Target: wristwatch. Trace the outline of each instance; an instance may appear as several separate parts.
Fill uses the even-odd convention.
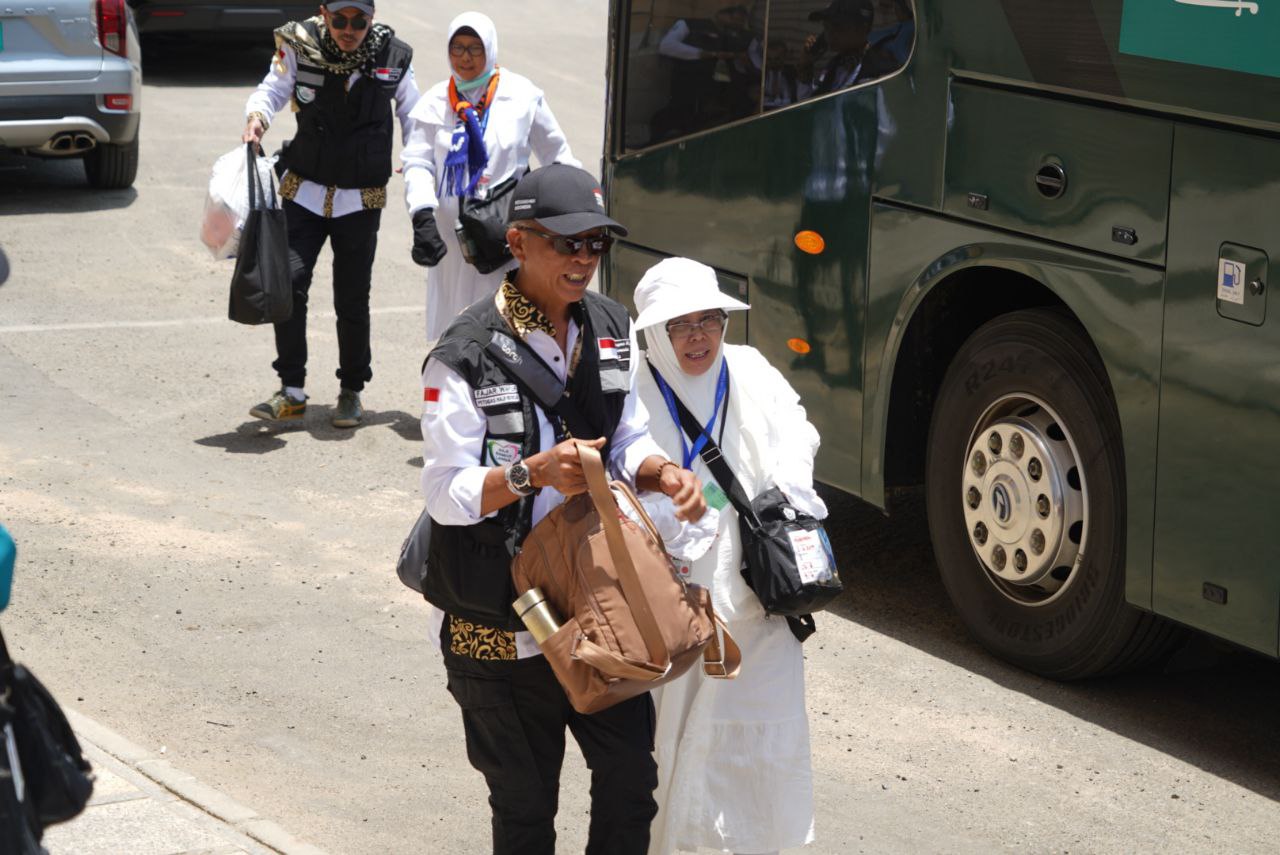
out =
[[[508,488],[517,496],[526,497],[531,495],[536,491],[531,482],[531,476],[528,468],[523,461],[517,461],[505,467],[505,478]]]

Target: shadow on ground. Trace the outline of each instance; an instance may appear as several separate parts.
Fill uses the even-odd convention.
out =
[[[1168,660],[1140,672],[1074,683],[1061,683],[1043,679],[995,659],[968,636],[951,606],[937,572],[928,538],[923,491],[895,495],[889,516],[851,497],[823,488],[831,511],[828,523],[847,590],[832,606],[829,613],[872,629],[1117,734],[1146,745],[1269,798],[1280,799],[1280,741],[1275,738],[1275,715],[1280,706],[1280,663],[1195,633]]]
[[[78,158],[39,158],[0,150],[0,216],[51,213],[75,213],[126,208],[136,200],[137,192],[132,188],[107,191],[94,189],[88,185],[82,160]]]
[[[386,426],[406,440],[420,440],[418,418],[402,411],[376,411],[366,410],[363,424],[356,428],[336,428],[329,423],[334,406],[308,404],[306,417],[300,420],[276,424],[262,420],[254,419],[244,422],[233,431],[193,440],[198,445],[222,449],[230,454],[264,454],[285,448],[291,435],[306,434],[315,440],[323,442],[340,442],[350,440],[356,432]]]

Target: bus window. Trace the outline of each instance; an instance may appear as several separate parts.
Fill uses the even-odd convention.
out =
[[[914,36],[914,19],[910,0],[774,0],[770,5],[767,49],[764,58],[764,110],[775,109],[796,102],[828,94],[885,77],[903,66],[910,52]]]
[[[734,4],[721,0],[633,0],[631,7],[626,78],[626,126],[624,148],[640,148],[721,125],[759,112],[760,70],[750,59],[749,48],[759,40],[766,2]]]

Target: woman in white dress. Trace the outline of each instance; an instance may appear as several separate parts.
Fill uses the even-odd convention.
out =
[[[650,855],[705,848],[755,855],[803,845],[813,840],[813,792],[801,646],[784,618],[768,617],[739,572],[743,561],[737,514],[680,428],[652,371],[642,366],[638,381],[641,397],[650,414],[650,433],[670,456],[693,470],[706,486],[708,505],[719,509],[719,529],[712,547],[697,560],[676,562],[682,574],[711,590],[714,606],[741,647],[744,661],[737,680],[713,680],[695,672],[654,692],[658,712],[655,743],[659,770],[658,813],[652,828]],[[713,269],[685,258],[667,259],[647,271],[636,290],[637,328],[645,332],[647,359],[673,393],[709,431],[748,496],[755,496],[772,483],[784,491],[795,507],[823,519],[827,508],[813,490],[812,469],[819,438],[787,380],[754,347],[722,344],[729,312],[750,307],[720,292]]]
[[[448,26],[447,52],[453,74],[424,93],[411,113],[412,125],[402,154],[408,206],[414,226],[413,260],[427,268],[426,337],[431,346],[460,312],[473,303],[496,292],[506,271],[517,265],[513,261],[484,275],[464,259],[456,234],[460,194],[483,201],[489,189],[526,172],[532,154],[541,166],[557,162],[580,167],[541,90],[528,79],[498,64],[498,40],[493,21],[479,12],[459,14]],[[470,134],[459,106],[474,119]]]

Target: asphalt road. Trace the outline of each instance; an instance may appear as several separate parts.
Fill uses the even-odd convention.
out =
[[[424,628],[424,607],[393,576],[394,557],[417,508],[423,274],[410,262],[408,218],[397,201],[385,213],[374,287],[374,380],[364,397],[370,418],[355,432],[328,427],[336,352],[331,314],[313,313],[311,409],[304,425],[271,430],[246,414],[274,388],[270,330],[237,326],[224,320],[229,266],[211,261],[196,238],[205,182],[213,159],[238,144],[244,98],[266,69],[270,51],[267,33],[255,46],[172,44],[148,55],[140,176],[133,191],[97,194],[84,187],[79,165],[0,157],[0,239],[15,272],[0,292],[0,516],[20,544],[13,605],[2,617],[9,646],[66,702],[270,818],[329,851],[356,853],[482,852],[489,841],[484,786],[465,760],[460,722]],[[966,637],[946,603],[923,532],[922,501],[908,493],[889,519],[851,499],[834,499],[832,523],[848,589],[806,648],[818,810],[816,852],[1271,852],[1280,826],[1280,752],[1276,738],[1280,668],[1273,662],[1195,641],[1169,668],[1071,686],[1044,681],[993,661]],[[601,139],[605,19],[600,0],[476,3],[498,21],[502,62],[544,86],[579,158],[595,165]],[[387,0],[381,13],[419,52],[416,64],[423,87],[445,74],[443,31],[455,4]],[[586,836],[586,775],[572,749],[564,777],[560,824],[564,852],[580,849]],[[312,307],[324,309],[328,280],[322,257]]]

